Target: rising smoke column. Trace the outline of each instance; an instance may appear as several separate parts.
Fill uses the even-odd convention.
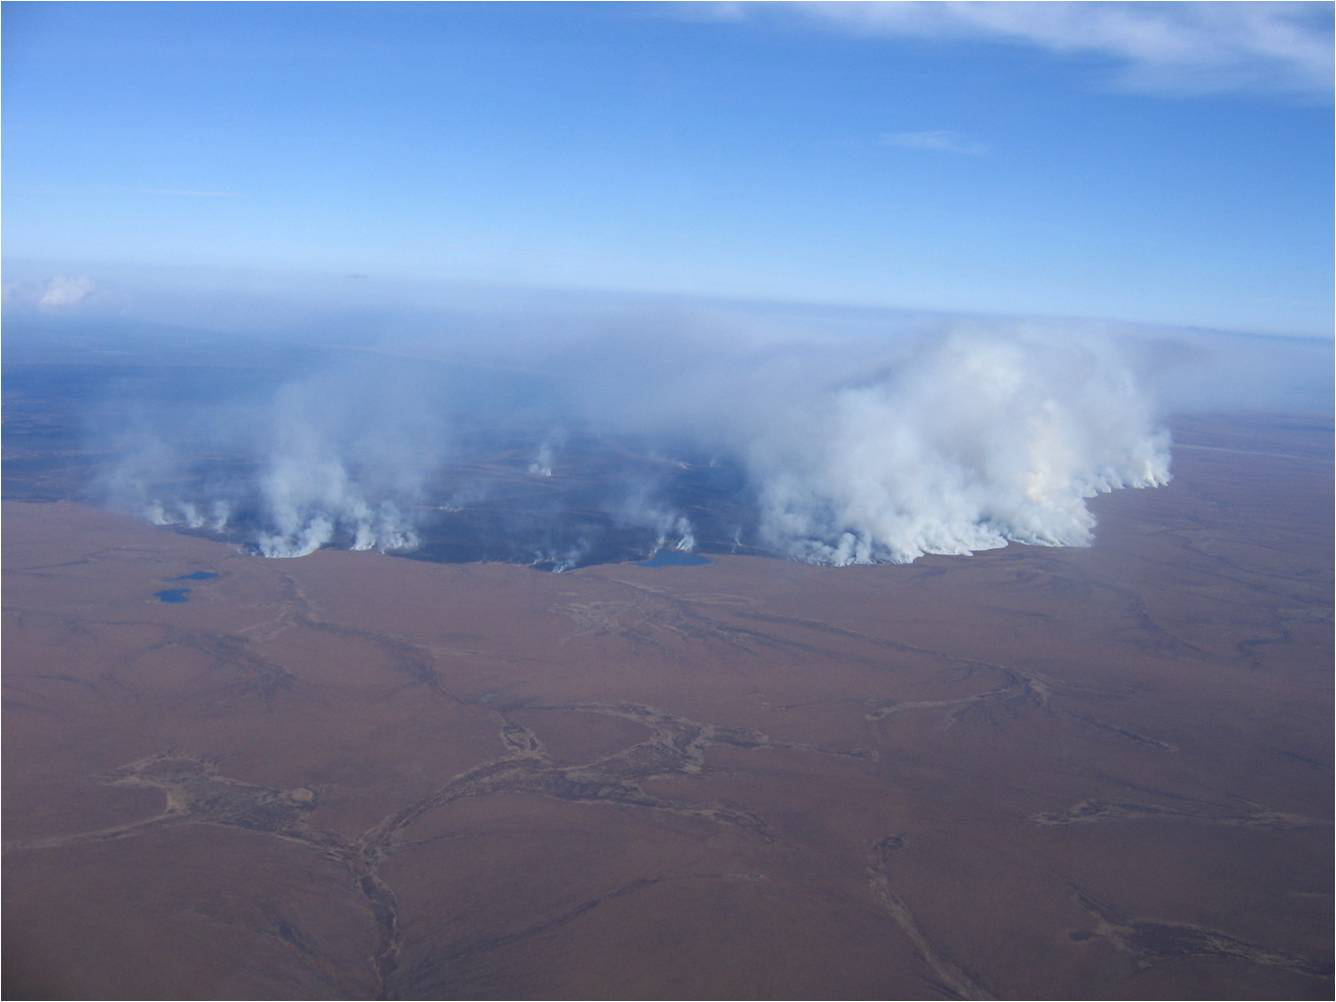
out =
[[[124,457],[99,485],[112,504],[136,511],[152,523],[230,533],[265,557],[298,557],[330,544],[354,549],[409,550],[421,544],[413,516],[421,502],[425,481],[440,468],[446,424],[429,381],[402,370],[385,371],[359,358],[283,382],[272,396],[170,417],[150,412],[114,438],[117,452]],[[209,469],[198,464],[200,456],[226,457],[226,467]]]
[[[260,488],[267,528],[255,541],[256,549],[266,557],[302,557],[334,541],[337,532],[344,534],[351,549],[402,550],[416,548],[420,539],[393,499],[385,499],[373,506],[338,458],[316,454],[281,453],[275,456],[262,478]]]
[[[1095,494],[1120,488],[1160,486],[1170,480],[1168,433],[1155,428],[1150,405],[1108,347],[1079,347],[1000,336],[954,335],[923,349],[881,375],[805,397],[798,412],[779,417],[743,449],[760,498],[760,533],[765,544],[799,560],[832,565],[911,561],[924,554],[964,554],[1013,542],[1058,546],[1089,546],[1096,521],[1084,501]]]
[[[403,509],[419,500],[422,480],[440,444],[434,427],[417,420],[426,409],[409,394],[401,401],[395,399],[400,387],[357,385],[343,372],[285,385],[274,402],[271,438],[264,444],[265,460],[259,482],[259,499],[265,528],[254,542],[258,551],[266,557],[301,557],[341,538],[351,549],[407,550],[419,545],[419,536]]]

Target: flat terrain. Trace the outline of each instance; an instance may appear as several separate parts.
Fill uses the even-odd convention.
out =
[[[557,576],[502,564],[440,564],[343,551],[273,562],[71,502],[3,504],[4,991],[7,997],[961,997],[1332,997],[1332,475],[1330,426],[1198,419],[1181,430],[1172,486],[1097,498],[1097,545],[1085,551],[1023,547],[901,566],[825,569],[742,555],[695,567],[596,566]],[[156,593],[184,588],[186,602],[163,602]]]

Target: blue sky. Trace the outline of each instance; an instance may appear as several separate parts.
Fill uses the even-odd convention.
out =
[[[644,6],[615,5],[7,4],[3,6],[3,233],[6,264],[70,271],[171,265],[700,294],[933,309],[1085,316],[1329,336],[1332,328],[1333,190],[1330,5]]]

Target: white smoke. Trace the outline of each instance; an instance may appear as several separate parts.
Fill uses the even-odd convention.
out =
[[[549,549],[538,549],[528,565],[532,567],[543,567],[554,573],[564,573],[578,567],[587,556],[589,551],[588,541],[582,540],[577,543],[560,551],[556,551]]]
[[[423,511],[423,482],[439,466],[444,436],[439,415],[412,379],[379,380],[359,358],[357,366],[334,367],[282,384],[271,398],[185,413],[144,411],[127,428],[112,432],[107,446],[123,458],[102,478],[101,489],[112,504],[139,513],[152,524],[231,534],[265,557],[299,557],[331,544],[356,550],[405,551],[421,545],[413,513]],[[199,474],[201,457],[226,460],[226,473]]]
[[[1090,545],[1096,520],[1084,502],[1093,495],[1120,488],[1159,486],[1170,480],[1168,433],[1155,428],[1150,403],[1139,393],[1131,375],[1108,351],[993,336],[955,335],[921,351],[876,378],[806,397],[806,405],[769,423],[743,446],[745,459],[760,494],[760,532],[766,544],[799,560],[832,565],[911,561],[924,554],[964,554],[1013,542],[1053,546]]]
[[[143,511],[143,515],[150,523],[160,526],[183,526],[193,529],[207,529],[213,532],[221,532],[226,529],[231,512],[231,505],[228,501],[217,500],[204,507],[188,501],[165,501],[154,498]]]
[[[528,471],[530,475],[549,478],[553,476],[555,457],[555,449],[552,441],[544,441],[540,447],[534,459],[528,466]]]
[[[695,549],[696,541],[693,528],[689,520],[684,516],[678,516],[671,524],[670,531],[676,538],[672,545],[674,550],[685,552],[690,552]],[[661,533],[657,548],[661,548],[669,539],[669,533]]]
[[[616,522],[623,525],[650,529],[655,535],[655,541],[649,553],[650,557],[666,548],[683,552],[693,551],[697,545],[693,524],[687,516],[666,505],[664,501],[656,497],[652,483],[642,482],[631,485],[630,492],[615,503],[609,505],[608,510]]]
[[[686,516],[665,511],[653,510],[647,513],[647,519],[657,531],[657,538],[651,556],[666,547],[682,552],[691,552],[697,547],[693,526]]]
[[[49,280],[39,296],[37,303],[38,307],[44,310],[55,310],[79,305],[94,292],[95,284],[87,275],[57,275]]]
[[[339,459],[329,456],[287,452],[275,456],[260,484],[267,524],[273,528],[256,539],[257,550],[266,557],[302,557],[332,542],[338,530],[350,538],[350,549],[406,550],[415,548],[420,541],[412,525],[392,500],[385,500],[372,507]]]
[[[290,382],[239,431],[188,446],[132,448],[110,486],[154,522],[230,531],[267,556],[300,556],[329,545],[390,551],[415,548],[442,512],[511,504],[519,514],[474,511],[479,532],[533,534],[515,542],[517,559],[564,567],[607,551],[599,538],[568,552],[570,521],[601,511],[621,537],[653,540],[653,551],[721,548],[774,553],[821,564],[908,562],[926,554],[965,554],[1015,543],[1055,546],[1089,546],[1097,526],[1087,500],[1102,491],[1164,485],[1170,478],[1170,444],[1146,387],[1169,381],[1166,351],[1095,331],[997,321],[921,318],[898,327],[881,317],[824,319],[799,312],[738,316],[649,312],[588,325],[593,333],[535,342],[524,336],[458,337],[480,354],[467,371],[468,404],[450,399],[439,372],[401,359],[430,358],[430,344],[413,343],[413,353],[358,353],[342,368]],[[509,456],[517,434],[528,436],[525,467],[533,477],[552,477],[559,457],[572,468],[560,482],[543,486],[541,503],[490,473],[496,456]],[[441,478],[447,406],[476,457]],[[181,458],[207,454],[243,459],[213,478],[209,495]],[[427,380],[413,392],[404,386],[405,372]],[[524,330],[551,326],[525,313]],[[581,436],[567,455],[565,436],[564,427]],[[186,498],[162,484],[191,485]],[[376,358],[400,360],[376,371]],[[518,371],[528,382],[506,383]]]
[[[350,389],[341,382],[325,379],[289,385],[279,395],[265,467],[258,484],[265,530],[254,543],[259,552],[266,557],[300,557],[334,542],[337,534],[343,534],[352,550],[410,550],[420,545],[419,535],[395,499],[416,501],[421,458],[439,448],[439,441],[413,439],[410,429],[385,420],[384,413],[366,414],[360,408],[350,412],[337,395]]]

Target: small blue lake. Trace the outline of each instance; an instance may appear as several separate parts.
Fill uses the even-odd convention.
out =
[[[694,553],[675,550],[660,550],[649,560],[637,562],[637,566],[656,568],[675,566],[697,566],[706,565],[712,563],[709,559]]]
[[[172,604],[184,603],[188,601],[190,590],[189,588],[175,588],[162,590],[155,593],[156,597],[162,602]]]
[[[220,575],[216,572],[204,571],[197,571],[172,578],[167,580],[176,581],[202,581],[214,579]]]

